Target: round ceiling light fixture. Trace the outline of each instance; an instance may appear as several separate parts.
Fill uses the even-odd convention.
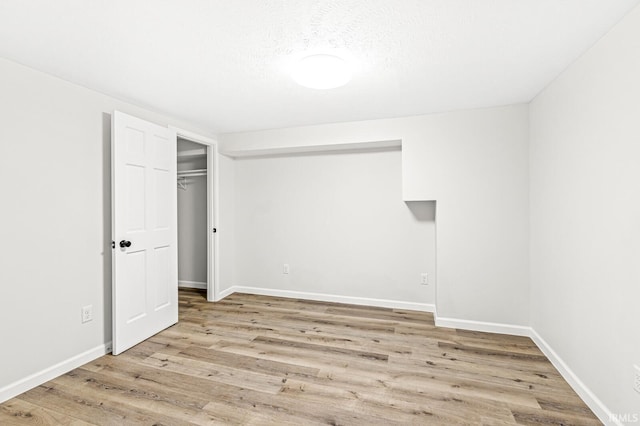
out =
[[[299,84],[306,87],[316,89],[330,89],[342,86],[349,82],[352,76],[352,69],[346,61],[337,56],[326,54],[314,54],[303,58],[293,67],[292,74],[293,79]]]

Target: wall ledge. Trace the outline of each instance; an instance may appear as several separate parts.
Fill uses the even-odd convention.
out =
[[[220,154],[234,158],[246,158],[293,155],[342,152],[357,151],[368,151],[396,149],[401,149],[402,143],[401,139],[388,140],[364,142],[344,143],[316,145],[295,146],[285,147],[276,147],[261,149],[225,150],[220,151]]]

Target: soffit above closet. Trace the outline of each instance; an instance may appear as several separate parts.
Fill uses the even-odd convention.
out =
[[[632,9],[640,0],[293,0],[187,0],[168,2],[149,0],[3,0],[0,4],[0,56],[121,99],[188,121],[212,132],[231,132],[392,117],[527,102]],[[293,59],[308,52],[334,50],[347,53],[357,66],[351,82],[341,88],[323,91],[304,88],[293,82],[286,69]]]

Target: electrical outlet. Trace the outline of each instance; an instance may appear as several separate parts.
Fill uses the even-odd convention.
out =
[[[92,305],[88,305],[81,308],[81,317],[82,323],[85,323],[93,320],[93,310]]]
[[[639,393],[640,393],[640,368],[638,365],[634,365],[634,390]]]
[[[289,264],[284,264],[283,267],[283,274],[289,274],[290,271]]]
[[[428,272],[427,274],[426,272],[421,274],[421,285],[428,285]]]

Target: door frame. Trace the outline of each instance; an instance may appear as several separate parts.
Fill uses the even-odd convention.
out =
[[[212,231],[218,227],[219,207],[219,162],[218,143],[215,139],[176,127],[172,126],[167,126],[176,132],[177,137],[183,139],[201,144],[207,146],[207,230],[208,234],[207,243],[207,301],[217,301],[219,292],[219,246],[217,234]]]

